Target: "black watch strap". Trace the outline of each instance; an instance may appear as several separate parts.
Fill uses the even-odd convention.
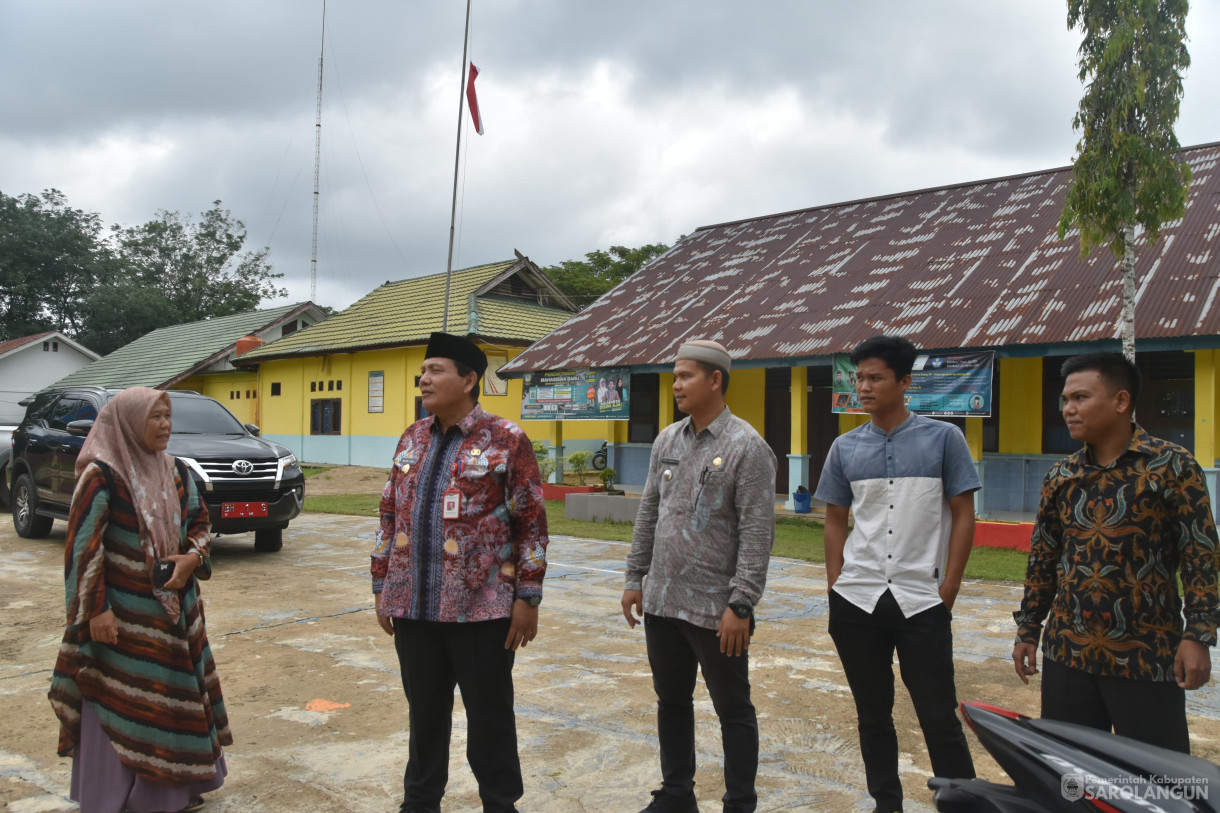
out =
[[[738,618],[745,619],[751,617],[753,613],[753,607],[747,604],[738,602],[740,603],[730,603],[729,606]]]

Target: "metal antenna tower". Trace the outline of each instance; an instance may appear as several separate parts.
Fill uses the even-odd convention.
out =
[[[320,50],[316,113],[313,194],[311,257],[311,288],[310,301],[316,302],[318,222],[319,212],[320,147],[321,141],[322,111],[323,66],[325,35],[326,0],[323,0],[322,35],[322,46]]]

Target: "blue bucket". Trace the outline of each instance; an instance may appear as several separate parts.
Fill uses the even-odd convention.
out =
[[[811,506],[812,494],[808,492],[793,492],[791,495],[793,501],[795,513],[811,513]]]

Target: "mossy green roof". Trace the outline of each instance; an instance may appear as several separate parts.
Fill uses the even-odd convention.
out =
[[[239,359],[242,364],[279,358],[321,355],[426,343],[431,332],[442,330],[446,275],[442,273],[387,283],[374,290],[339,314],[245,354]],[[550,332],[573,316],[574,312],[490,293],[476,297],[476,325],[470,325],[469,297],[522,261],[511,260],[454,271],[451,283],[448,332],[461,335],[472,333],[481,337],[513,342],[532,343]]]
[[[303,306],[299,303],[269,309],[253,311],[158,329],[61,379],[51,386],[84,385],[119,388],[136,386],[159,387],[192,372],[194,368],[236,344],[239,339],[263,329]]]

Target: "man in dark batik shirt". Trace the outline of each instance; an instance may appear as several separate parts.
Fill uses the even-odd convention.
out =
[[[1199,688],[1210,679],[1210,646],[1215,646],[1218,613],[1217,574],[1220,551],[1204,474],[1192,455],[1181,446],[1150,436],[1131,419],[1140,388],[1136,366],[1119,354],[1100,353],[1070,358],[1062,367],[1065,382],[1060,403],[1069,431],[1085,448],[1053,465],[1045,479],[1032,540],[1023,601],[1015,617],[1019,629],[1012,660],[1023,682],[1038,671],[1036,649],[1041,632],[1043,656],[1042,717],[1092,726],[1188,754],[1189,738],[1185,710],[1185,691]],[[1178,597],[1177,575],[1180,571],[1184,597]]]

